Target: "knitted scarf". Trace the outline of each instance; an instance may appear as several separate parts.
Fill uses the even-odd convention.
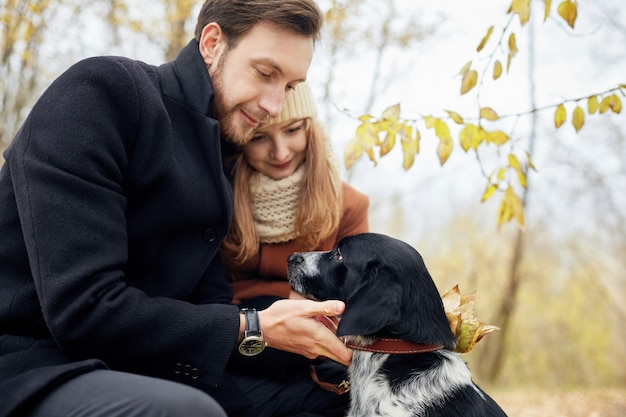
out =
[[[252,201],[253,216],[257,232],[261,243],[280,243],[290,241],[297,237],[295,229],[296,213],[300,188],[305,172],[305,164],[301,164],[291,176],[280,180],[275,180],[257,171],[252,177],[250,183],[250,190]]]

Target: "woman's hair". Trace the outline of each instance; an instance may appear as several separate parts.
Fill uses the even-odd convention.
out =
[[[321,12],[314,0],[207,0],[203,5],[199,14],[194,37],[199,41],[204,27],[208,24],[214,22],[218,24],[226,35],[229,48],[234,48],[239,38],[257,24],[263,22],[270,23],[297,34],[318,40],[323,22],[323,17]]]
[[[342,187],[337,167],[329,154],[330,148],[325,130],[318,118],[305,118],[304,126],[307,137],[307,145],[305,157],[305,173],[300,189],[294,225],[297,237],[306,246],[306,250],[314,250],[337,230],[341,219],[342,209]],[[260,244],[253,217],[252,200],[249,187],[250,179],[255,171],[246,161],[242,153],[236,157],[233,168],[234,214],[230,229],[222,244],[222,257],[227,265],[241,265],[258,252]]]

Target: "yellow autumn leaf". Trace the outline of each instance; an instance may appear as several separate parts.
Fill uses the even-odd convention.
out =
[[[502,64],[499,60],[496,60],[494,64],[493,71],[493,79],[495,80],[499,79],[499,78],[502,74],[503,69]]]
[[[498,131],[488,132],[486,135],[486,139],[488,143],[493,143],[499,146],[500,146],[508,142],[509,138],[509,136],[504,132],[500,130],[496,130]]]
[[[437,119],[431,116],[425,116],[424,119],[425,124],[427,128],[432,128],[435,126],[435,122]]]
[[[499,328],[481,321],[476,317],[475,310],[475,294],[461,294],[459,287],[456,285],[441,296],[443,303],[445,312],[449,322],[451,329],[457,340],[455,351],[459,353],[467,353],[486,335],[494,331],[499,330]]]
[[[566,120],[566,112],[565,108],[563,104],[560,104],[557,108],[555,112],[554,122],[556,128],[560,128]]]
[[[523,204],[521,199],[514,191],[510,186],[506,193],[507,194],[506,198],[509,199],[511,209],[513,218],[517,221],[519,227],[524,229],[525,225]]]
[[[399,119],[400,115],[400,105],[399,103],[390,106],[383,111],[381,119],[385,120],[389,120],[396,121]]]
[[[545,5],[544,14],[544,21],[546,21],[549,16],[550,13],[552,0],[544,0]]]
[[[622,107],[622,103],[620,99],[616,94],[612,94],[610,97],[611,99],[609,105],[611,109],[614,113],[619,114],[621,111]]]
[[[354,137],[347,145],[344,149],[344,163],[347,169],[351,168],[356,161],[360,158],[364,151],[362,146],[360,145],[357,137]]]
[[[481,202],[485,202],[486,201],[494,194],[498,187],[497,188],[497,184],[489,184],[486,189],[481,199]]]
[[[358,126],[356,132],[356,136],[363,148],[366,149],[370,148],[378,144],[379,140],[378,135],[379,130],[377,125],[373,123],[369,122],[365,122]]]
[[[530,14],[530,0],[513,0],[508,12],[509,13],[513,12],[519,14],[520,23],[522,26],[528,22]]]
[[[415,159],[415,153],[405,151],[404,153],[403,151],[403,169],[406,171],[410,169],[414,163]]]
[[[598,97],[595,95],[588,97],[587,105],[588,111],[589,114],[593,114],[597,112],[599,107]]]
[[[509,186],[502,200],[498,213],[498,228],[502,225],[510,221],[515,218],[521,230],[525,228],[524,210],[522,200],[514,191],[513,187]]]
[[[459,75],[465,75],[471,67],[472,61],[470,60],[463,66],[459,72]]]
[[[485,140],[485,134],[484,130],[480,127],[476,125],[472,124],[468,124],[459,132],[459,141],[462,148],[467,152],[471,148],[476,150],[481,143]]]
[[[396,137],[396,132],[392,131],[387,131],[385,137],[385,139],[380,146],[380,155],[381,157],[386,155],[387,154],[392,150],[395,145]]]
[[[453,149],[453,142],[449,137],[448,139],[444,139],[440,140],[440,142],[438,146],[437,152],[440,162],[441,166],[442,164],[443,166],[448,159]]]
[[[522,172],[518,172],[518,180],[521,186],[526,189],[527,187],[527,179],[526,174]]]
[[[511,153],[508,156],[508,160],[510,167],[521,173],[522,171],[522,167],[520,162],[516,155],[515,155]]]
[[[577,133],[578,133],[583,126],[584,122],[585,115],[584,117],[584,112],[580,106],[577,106],[574,110],[572,116],[572,123]]]
[[[474,136],[478,133],[478,129],[476,125],[472,124],[468,124],[459,132],[459,142],[463,150],[466,152],[470,149]]]
[[[484,107],[480,109],[480,117],[485,119],[487,120],[494,121],[499,119],[499,117],[495,110],[494,110],[490,107]]]
[[[602,114],[606,113],[609,109],[610,111],[611,103],[611,96],[608,96],[601,100],[601,101],[599,105],[599,113]]]
[[[415,159],[415,155],[419,152],[419,140],[415,139],[410,139],[408,140],[402,140],[403,158],[403,167],[405,171],[409,169],[413,164]]]
[[[509,37],[508,43],[509,51],[509,57],[511,58],[517,55],[518,50],[516,42],[516,38],[514,33],[511,33]]]
[[[498,181],[503,181],[505,177],[507,170],[508,169],[504,167],[499,169],[496,177]]]
[[[463,76],[461,90],[461,95],[465,94],[470,91],[470,90],[476,86],[478,78],[478,72],[475,70],[468,70]]]
[[[573,28],[577,17],[577,2],[573,2],[570,0],[565,0],[558,5],[557,11],[560,16],[566,21],[571,28]]]
[[[513,217],[512,207],[511,209],[510,201],[506,195],[502,198],[497,217],[497,222],[498,228],[504,224],[508,223]]]
[[[446,111],[450,117],[451,117],[454,122],[460,125],[464,124],[464,121],[462,117],[457,113],[453,111],[447,110]]]
[[[453,142],[449,130],[448,126],[442,120],[438,119],[435,123],[435,131],[440,140],[437,151],[441,165],[444,165],[451,153],[453,149]]]
[[[357,128],[356,137],[357,141],[361,146],[363,150],[368,156],[371,161],[377,166],[376,158],[374,152],[374,146],[379,144],[379,140],[378,135],[379,132],[375,124],[368,122],[364,122]]]
[[[486,139],[486,131],[480,126],[478,126],[476,130],[476,134],[474,135],[473,136],[471,145],[472,149],[477,150],[481,143],[485,141]]]
[[[490,26],[488,30],[486,35],[484,36],[479,45],[477,48],[477,52],[480,52],[484,47],[490,38],[491,34],[492,35],[494,28],[494,26]]]
[[[415,152],[418,153],[419,151],[419,144],[421,136],[419,130],[415,129],[415,135],[413,135],[413,128],[411,125],[405,124],[403,129],[399,131],[403,144],[413,140],[416,144],[416,148]]]
[[[448,126],[444,121],[440,119],[436,119],[434,123],[435,134],[442,140],[452,139],[451,138],[450,132]]]

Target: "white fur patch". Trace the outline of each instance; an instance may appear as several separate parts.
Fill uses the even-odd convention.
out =
[[[379,370],[390,355],[358,351],[354,352],[352,362],[349,368],[351,380],[351,405],[347,417],[379,416],[394,417],[408,417],[423,416],[427,408],[443,403],[452,391],[463,386],[474,386],[471,378],[471,374],[465,363],[457,354],[442,349],[439,354],[445,357],[444,362],[437,368],[415,374],[401,386],[392,388],[387,379]]]

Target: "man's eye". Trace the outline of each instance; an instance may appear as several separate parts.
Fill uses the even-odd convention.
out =
[[[258,74],[262,77],[267,78],[271,78],[272,75],[271,74],[258,69],[257,70]]]

